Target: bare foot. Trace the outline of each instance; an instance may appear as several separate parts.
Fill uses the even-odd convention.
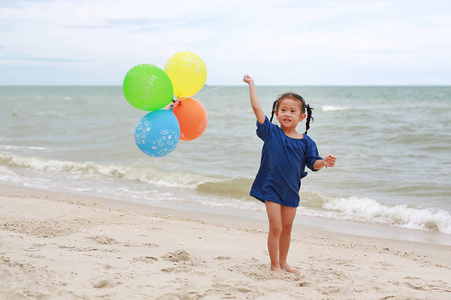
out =
[[[281,265],[281,269],[286,271],[290,273],[299,274],[301,273],[300,270],[297,269],[287,264],[283,264],[285,265]]]
[[[284,274],[283,270],[279,267],[271,267],[271,270],[277,275],[284,275]]]

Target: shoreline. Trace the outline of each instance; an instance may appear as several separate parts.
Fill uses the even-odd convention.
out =
[[[0,185],[0,275],[3,279],[0,284],[0,294],[7,299],[58,297],[70,299],[89,299],[103,297],[110,299],[218,299],[225,298],[271,299],[275,297],[287,299],[305,298],[310,299],[326,298],[343,299],[389,299],[421,298],[446,299],[451,296],[451,250],[449,246],[336,233],[299,225],[302,230],[294,229],[289,257],[291,264],[301,270],[301,275],[287,274],[280,277],[271,273],[266,248],[267,223],[263,221],[201,212],[183,212],[105,198],[4,185]]]
[[[178,203],[152,201],[148,204],[141,200],[133,200],[107,195],[68,191],[46,190],[35,188],[30,188],[17,185],[0,183],[1,190],[12,189],[27,190],[31,193],[36,193],[49,192],[64,195],[78,195],[83,198],[96,199],[100,201],[112,202],[122,208],[127,208],[152,210],[156,210],[164,214],[176,215],[181,217],[188,216],[194,217],[199,216],[207,218],[232,218],[244,222],[257,222],[262,223],[267,227],[267,217],[265,211],[244,210],[231,207],[221,207],[219,212],[214,206],[200,205],[196,203],[190,203],[179,201],[175,201]],[[327,218],[303,215],[298,212],[294,221],[294,226],[301,229],[313,229],[333,233],[352,235],[371,238],[377,238],[433,244],[451,246],[451,236],[437,231],[433,231],[417,230],[381,224]],[[176,204],[177,208],[173,208]]]
[[[417,230],[374,223],[367,223],[355,221],[335,219],[303,215],[298,212],[294,221],[293,226],[301,230],[306,229],[312,229],[332,233],[344,234],[370,238],[378,238],[403,241],[409,241],[430,244],[434,244],[447,246],[451,246],[451,236],[437,231],[433,231]],[[202,214],[228,218],[236,218],[251,221],[267,223],[266,211],[253,211],[245,210],[229,207],[221,207],[221,214],[210,207],[194,204],[190,204],[178,202],[180,214],[187,213]],[[175,210],[168,205],[154,203],[150,204],[136,203],[140,205],[155,207],[161,209]]]

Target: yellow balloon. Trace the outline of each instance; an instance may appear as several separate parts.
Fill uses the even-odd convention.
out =
[[[193,95],[200,91],[204,85],[206,80],[207,74],[206,66],[202,59],[197,55],[191,52],[184,51],[175,54],[167,61],[164,70],[171,80],[174,91],[174,95],[178,98],[188,97]]]

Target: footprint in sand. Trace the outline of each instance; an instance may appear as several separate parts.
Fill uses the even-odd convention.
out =
[[[449,294],[450,290],[446,282],[439,280],[427,281],[421,278],[417,277],[415,277],[407,276],[407,277],[402,278],[406,280],[405,285],[410,288],[416,290],[421,291],[419,290],[426,291],[433,291],[448,292]]]
[[[133,258],[133,261],[143,262],[148,263],[152,263],[159,260],[158,259],[158,258],[150,256],[139,256],[141,257],[137,257]]]
[[[178,251],[168,253],[161,258],[167,261],[173,262],[175,266],[173,266],[161,269],[161,271],[168,273],[173,272],[177,273],[186,272],[193,272],[200,275],[204,274],[205,261],[192,256],[184,250],[176,250]],[[196,269],[196,267],[201,267],[201,269]]]
[[[231,258],[232,257],[223,256],[219,256],[214,259],[219,260],[230,260]]]
[[[163,256],[162,258],[169,261],[175,262],[186,261],[191,261],[190,254],[183,250],[179,250],[175,252],[170,252]]]
[[[113,238],[109,237],[105,235],[97,235],[99,236],[89,237],[87,238],[91,239],[100,244],[107,245],[118,244],[119,242]]]
[[[109,280],[101,280],[96,282],[91,285],[95,288],[100,289],[107,288],[111,288],[121,284],[123,283],[121,281]]]

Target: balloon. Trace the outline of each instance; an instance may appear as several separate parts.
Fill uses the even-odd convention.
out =
[[[170,153],[174,150],[178,143],[180,135],[180,128],[177,119],[171,110],[158,110],[146,114],[138,123],[135,130],[135,143],[142,152],[153,157],[161,157]]]
[[[128,102],[136,108],[147,111],[154,111],[162,108],[168,105],[173,100],[173,89],[171,81],[166,73],[160,68],[154,65],[148,64],[141,64],[135,66],[129,70],[124,79],[123,84],[123,93]]]
[[[166,63],[164,70],[171,79],[174,90],[174,95],[178,98],[189,97],[201,90],[205,83],[207,75],[206,67],[202,59],[197,55],[191,52],[184,51],[174,54]]]
[[[180,127],[180,140],[185,141],[190,141],[196,139],[202,135],[206,128],[208,119],[206,111],[202,104],[198,101],[192,98],[187,98],[180,101],[174,106],[173,111],[178,120]]]

